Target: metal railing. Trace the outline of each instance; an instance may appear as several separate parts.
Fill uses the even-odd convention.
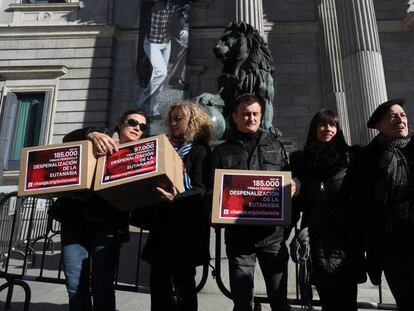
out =
[[[24,280],[52,283],[66,283],[62,271],[62,259],[60,249],[60,224],[52,219],[48,214],[49,207],[53,204],[53,199],[41,199],[33,197],[18,198],[16,192],[5,195],[0,201],[0,277],[6,278],[6,283],[23,286],[26,293],[26,301],[30,301],[30,289]],[[149,270],[147,264],[140,259],[148,232],[141,228],[131,232],[131,240],[120,249],[115,278],[115,288],[118,290],[149,293],[148,276],[144,272]],[[215,231],[216,236],[215,243],[215,261],[211,271],[221,292],[227,297],[231,299],[231,293],[222,280],[221,258],[222,228],[216,226]],[[390,310],[396,310],[396,306],[392,304],[385,304],[383,300],[382,289],[380,285],[378,302],[358,302],[358,307],[367,309]],[[197,286],[197,290],[201,291],[207,281],[209,273],[209,265],[204,265],[202,275]],[[300,299],[298,287],[298,272],[296,264],[296,291],[294,299],[288,299],[291,304],[300,305]],[[254,296],[255,310],[260,310],[263,303],[268,303],[268,298],[259,296]],[[9,306],[13,291],[9,289],[7,300]],[[313,301],[315,306],[321,305],[317,299]],[[0,291],[10,286],[0,285]]]
[[[23,308],[24,311],[28,311],[31,298],[31,290],[27,283],[8,273],[7,271],[9,264],[11,254],[18,246],[19,239],[17,233],[16,235],[17,230],[15,230],[19,223],[16,216],[16,210],[18,210],[21,202],[16,197],[16,193],[12,193],[4,196],[0,196],[0,266],[6,269],[4,270],[0,268],[0,277],[6,281],[0,285],[0,292],[7,289],[7,294],[5,306],[5,309],[9,309],[10,307],[13,294],[14,286],[20,286],[24,290],[25,298]]]
[[[0,270],[17,280],[27,280],[52,283],[65,283],[62,267],[62,259],[60,249],[60,224],[49,216],[48,211],[54,200],[31,197],[18,198],[16,192],[8,194],[1,202],[0,209],[4,212],[0,216],[0,261],[2,265]],[[145,272],[149,269],[143,267],[146,263],[141,260],[141,254],[148,232],[142,229],[132,230],[130,241],[120,248],[115,278],[115,288],[119,290],[149,293],[148,277]],[[202,275],[197,287],[200,292],[208,279],[208,265],[204,265]]]
[[[222,233],[223,228],[219,226],[215,226],[215,233],[216,237],[215,242],[215,266],[213,269],[212,273],[216,280],[218,286],[220,290],[227,298],[232,299],[231,291],[227,288],[222,279],[221,274],[221,255]],[[378,292],[379,302],[369,302],[359,301],[357,302],[358,308],[366,309],[387,310],[397,310],[396,304],[392,304],[384,303],[383,300],[382,288],[381,285],[378,287],[379,293]],[[299,288],[298,270],[298,266],[299,265],[295,264],[295,273],[296,271],[295,279],[296,283],[295,286],[296,290],[294,299],[288,299],[289,304],[296,305],[300,305],[301,303]],[[261,304],[268,304],[269,302],[268,297],[256,296],[254,298],[254,311],[261,311]],[[320,301],[318,300],[313,300],[313,306],[321,306]]]

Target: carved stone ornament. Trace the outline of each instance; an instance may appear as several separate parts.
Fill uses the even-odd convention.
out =
[[[52,14],[48,12],[40,12],[38,15],[38,21],[49,21],[51,18]]]

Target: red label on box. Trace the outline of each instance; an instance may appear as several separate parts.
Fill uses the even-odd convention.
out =
[[[105,156],[104,171],[102,176],[101,183],[104,184],[122,179],[134,177],[158,171],[157,170],[157,140],[153,140],[142,143],[138,143],[118,149],[118,152]]]
[[[36,150],[29,151],[27,155],[27,167],[25,185],[25,191],[39,189],[46,189],[80,185],[81,181],[81,163],[82,145],[73,145],[73,146],[69,146],[50,149]]]
[[[220,218],[230,219],[273,220],[283,220],[283,204],[284,199],[283,194],[284,176],[252,175],[239,175],[223,174],[221,186]]]

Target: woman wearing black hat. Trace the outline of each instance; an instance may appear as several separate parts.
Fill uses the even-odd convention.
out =
[[[404,104],[404,99],[395,99],[386,102],[377,107],[367,123],[369,128],[377,129],[379,133],[367,146],[362,149],[355,168],[354,189],[354,196],[358,210],[363,211],[362,216],[361,228],[366,230],[367,242],[366,249],[367,253],[368,273],[373,284],[381,284],[381,272],[384,271],[385,276],[397,304],[398,310],[413,310],[412,294],[414,293],[414,266],[412,262],[414,251],[411,240],[414,234],[414,142],[408,127],[407,116],[403,108]]]
[[[301,185],[300,193],[293,201],[293,209],[303,211],[301,226],[302,247],[308,245],[298,251],[291,251],[293,261],[300,261],[295,258],[295,254],[303,254],[302,250],[307,248],[310,252],[307,265],[310,269],[310,277],[318,292],[322,306],[323,311],[339,310],[348,311],[357,311],[357,282],[364,282],[366,278],[362,268],[362,260],[358,260],[357,252],[355,248],[357,244],[353,242],[347,210],[344,181],[353,155],[353,149],[346,142],[339,123],[339,118],[334,112],[324,109],[315,114],[311,121],[306,144],[303,152],[296,152],[291,155],[291,165],[295,175],[299,178]]]

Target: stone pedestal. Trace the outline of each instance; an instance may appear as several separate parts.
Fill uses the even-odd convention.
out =
[[[341,44],[342,60],[344,75],[346,98],[348,111],[351,140],[353,144],[366,144],[375,136],[376,131],[368,129],[366,125],[367,120],[378,105],[387,100],[387,95],[383,65],[373,1],[371,0],[336,0],[338,23]]]

